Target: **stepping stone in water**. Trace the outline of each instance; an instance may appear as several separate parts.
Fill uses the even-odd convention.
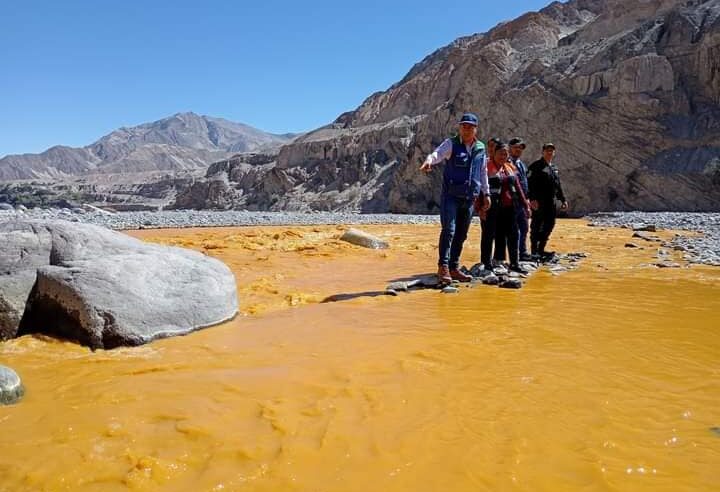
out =
[[[8,367],[0,365],[0,405],[12,404],[18,401],[24,394],[24,388],[18,374],[12,369]]]

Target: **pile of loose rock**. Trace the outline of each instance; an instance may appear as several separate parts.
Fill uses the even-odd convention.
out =
[[[93,207],[86,206],[82,208],[70,209],[32,209],[0,210],[0,220],[30,219],[49,220],[60,219],[69,221],[93,224],[116,230],[125,230],[155,228],[220,227],[233,226],[313,225],[376,224],[439,224],[439,216],[433,215],[365,214],[346,212],[264,212],[235,210],[227,211],[193,210],[110,212]]]
[[[505,265],[499,265],[491,270],[487,269],[480,263],[474,265],[469,269],[461,267],[462,272],[473,277],[471,282],[462,283],[454,280],[451,284],[444,284],[439,281],[436,275],[424,275],[409,281],[398,281],[387,284],[384,294],[396,296],[401,292],[423,289],[435,289],[447,294],[459,292],[461,287],[474,287],[478,285],[494,286],[510,289],[518,289],[522,288],[526,279],[536,272],[545,269],[555,276],[576,269],[582,260],[588,256],[586,253],[576,252],[578,253],[557,254],[553,255],[541,262],[521,262],[520,266],[528,273],[520,273],[512,271]]]
[[[682,252],[684,260],[689,263],[720,266],[720,213],[688,213],[666,212],[657,213],[637,212],[615,212],[611,213],[597,213],[588,217],[591,226],[623,227],[633,231],[632,238],[625,246],[629,248],[639,247],[639,240],[658,247],[657,256],[658,261],[652,265],[662,268],[680,267],[678,263],[672,261],[672,251]],[[675,234],[670,240],[663,240],[654,233],[662,229],[690,231],[698,234]]]

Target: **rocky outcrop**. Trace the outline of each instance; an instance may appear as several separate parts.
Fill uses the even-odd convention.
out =
[[[143,344],[158,338],[182,334],[232,318],[238,309],[235,279],[229,268],[219,261],[193,251],[144,243],[126,235],[95,226],[59,221],[12,221],[0,224],[0,239],[3,243],[0,258],[0,338],[5,339],[33,332],[47,333],[78,341],[93,348],[113,348],[118,346]]]
[[[222,119],[198,115],[191,112],[177,114],[161,120],[129,128],[121,128],[103,137],[91,145],[81,148],[56,146],[40,154],[9,155],[0,159],[0,181],[25,179],[56,178],[92,173],[134,173],[138,172],[203,169],[213,162],[226,158],[236,153],[274,149],[292,140],[295,135],[276,135],[267,133],[243,124]]]
[[[469,109],[481,116],[479,132],[484,138],[522,136],[529,143],[524,160],[538,159],[542,142],[553,141],[558,147],[557,160],[574,215],[596,210],[720,210],[720,32],[720,0],[678,2],[674,0],[570,0],[527,14],[484,33],[461,38],[427,57],[387,91],[374,94],[354,111],[341,115],[334,123],[307,134],[282,147],[274,166],[246,170],[253,177],[243,184],[229,177],[225,206],[275,209],[380,211],[425,213],[438,211],[439,172],[427,177],[416,172],[421,160],[445,137],[454,131],[459,114]]]

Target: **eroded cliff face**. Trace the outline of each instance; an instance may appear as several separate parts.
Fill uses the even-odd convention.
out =
[[[370,96],[359,108],[281,148],[276,160],[261,167],[250,165],[227,181],[235,196],[225,200],[224,207],[380,211],[424,213],[436,211],[440,184],[440,172],[428,177],[418,172],[419,164],[435,145],[454,131],[460,113],[474,110],[480,117],[480,138],[521,136],[529,143],[524,159],[527,163],[539,157],[541,142],[552,141],[558,146],[557,162],[575,214],[598,210],[720,210],[720,1],[618,0],[577,0],[553,5],[498,26],[487,33],[461,38],[427,57],[389,90]]]

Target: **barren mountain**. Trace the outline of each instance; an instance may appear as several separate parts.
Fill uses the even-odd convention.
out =
[[[539,157],[541,143],[552,140],[558,148],[557,162],[574,214],[597,210],[720,210],[720,0],[571,0],[566,3],[554,2],[545,8],[499,25],[486,33],[461,38],[420,61],[402,80],[385,91],[371,95],[357,110],[341,115],[334,123],[307,134],[282,147],[276,161],[253,166],[238,158],[210,168],[205,190],[199,181],[177,197],[182,206],[199,206],[413,212],[437,211],[440,172],[428,178],[417,171],[421,161],[441,140],[453,132],[461,112],[474,111],[481,117],[479,132],[481,136],[522,137],[527,141],[526,163]]]
[[[8,155],[0,160],[0,180],[47,178],[59,178],[90,173],[128,173],[154,171],[192,170],[206,167],[211,163],[228,157],[239,152],[274,149],[291,140],[292,135],[275,135],[266,133],[246,125],[219,118],[198,115],[191,112],[177,114],[158,121],[129,128],[121,128],[103,137],[89,146],[78,148],[59,146],[53,147],[40,154]]]

